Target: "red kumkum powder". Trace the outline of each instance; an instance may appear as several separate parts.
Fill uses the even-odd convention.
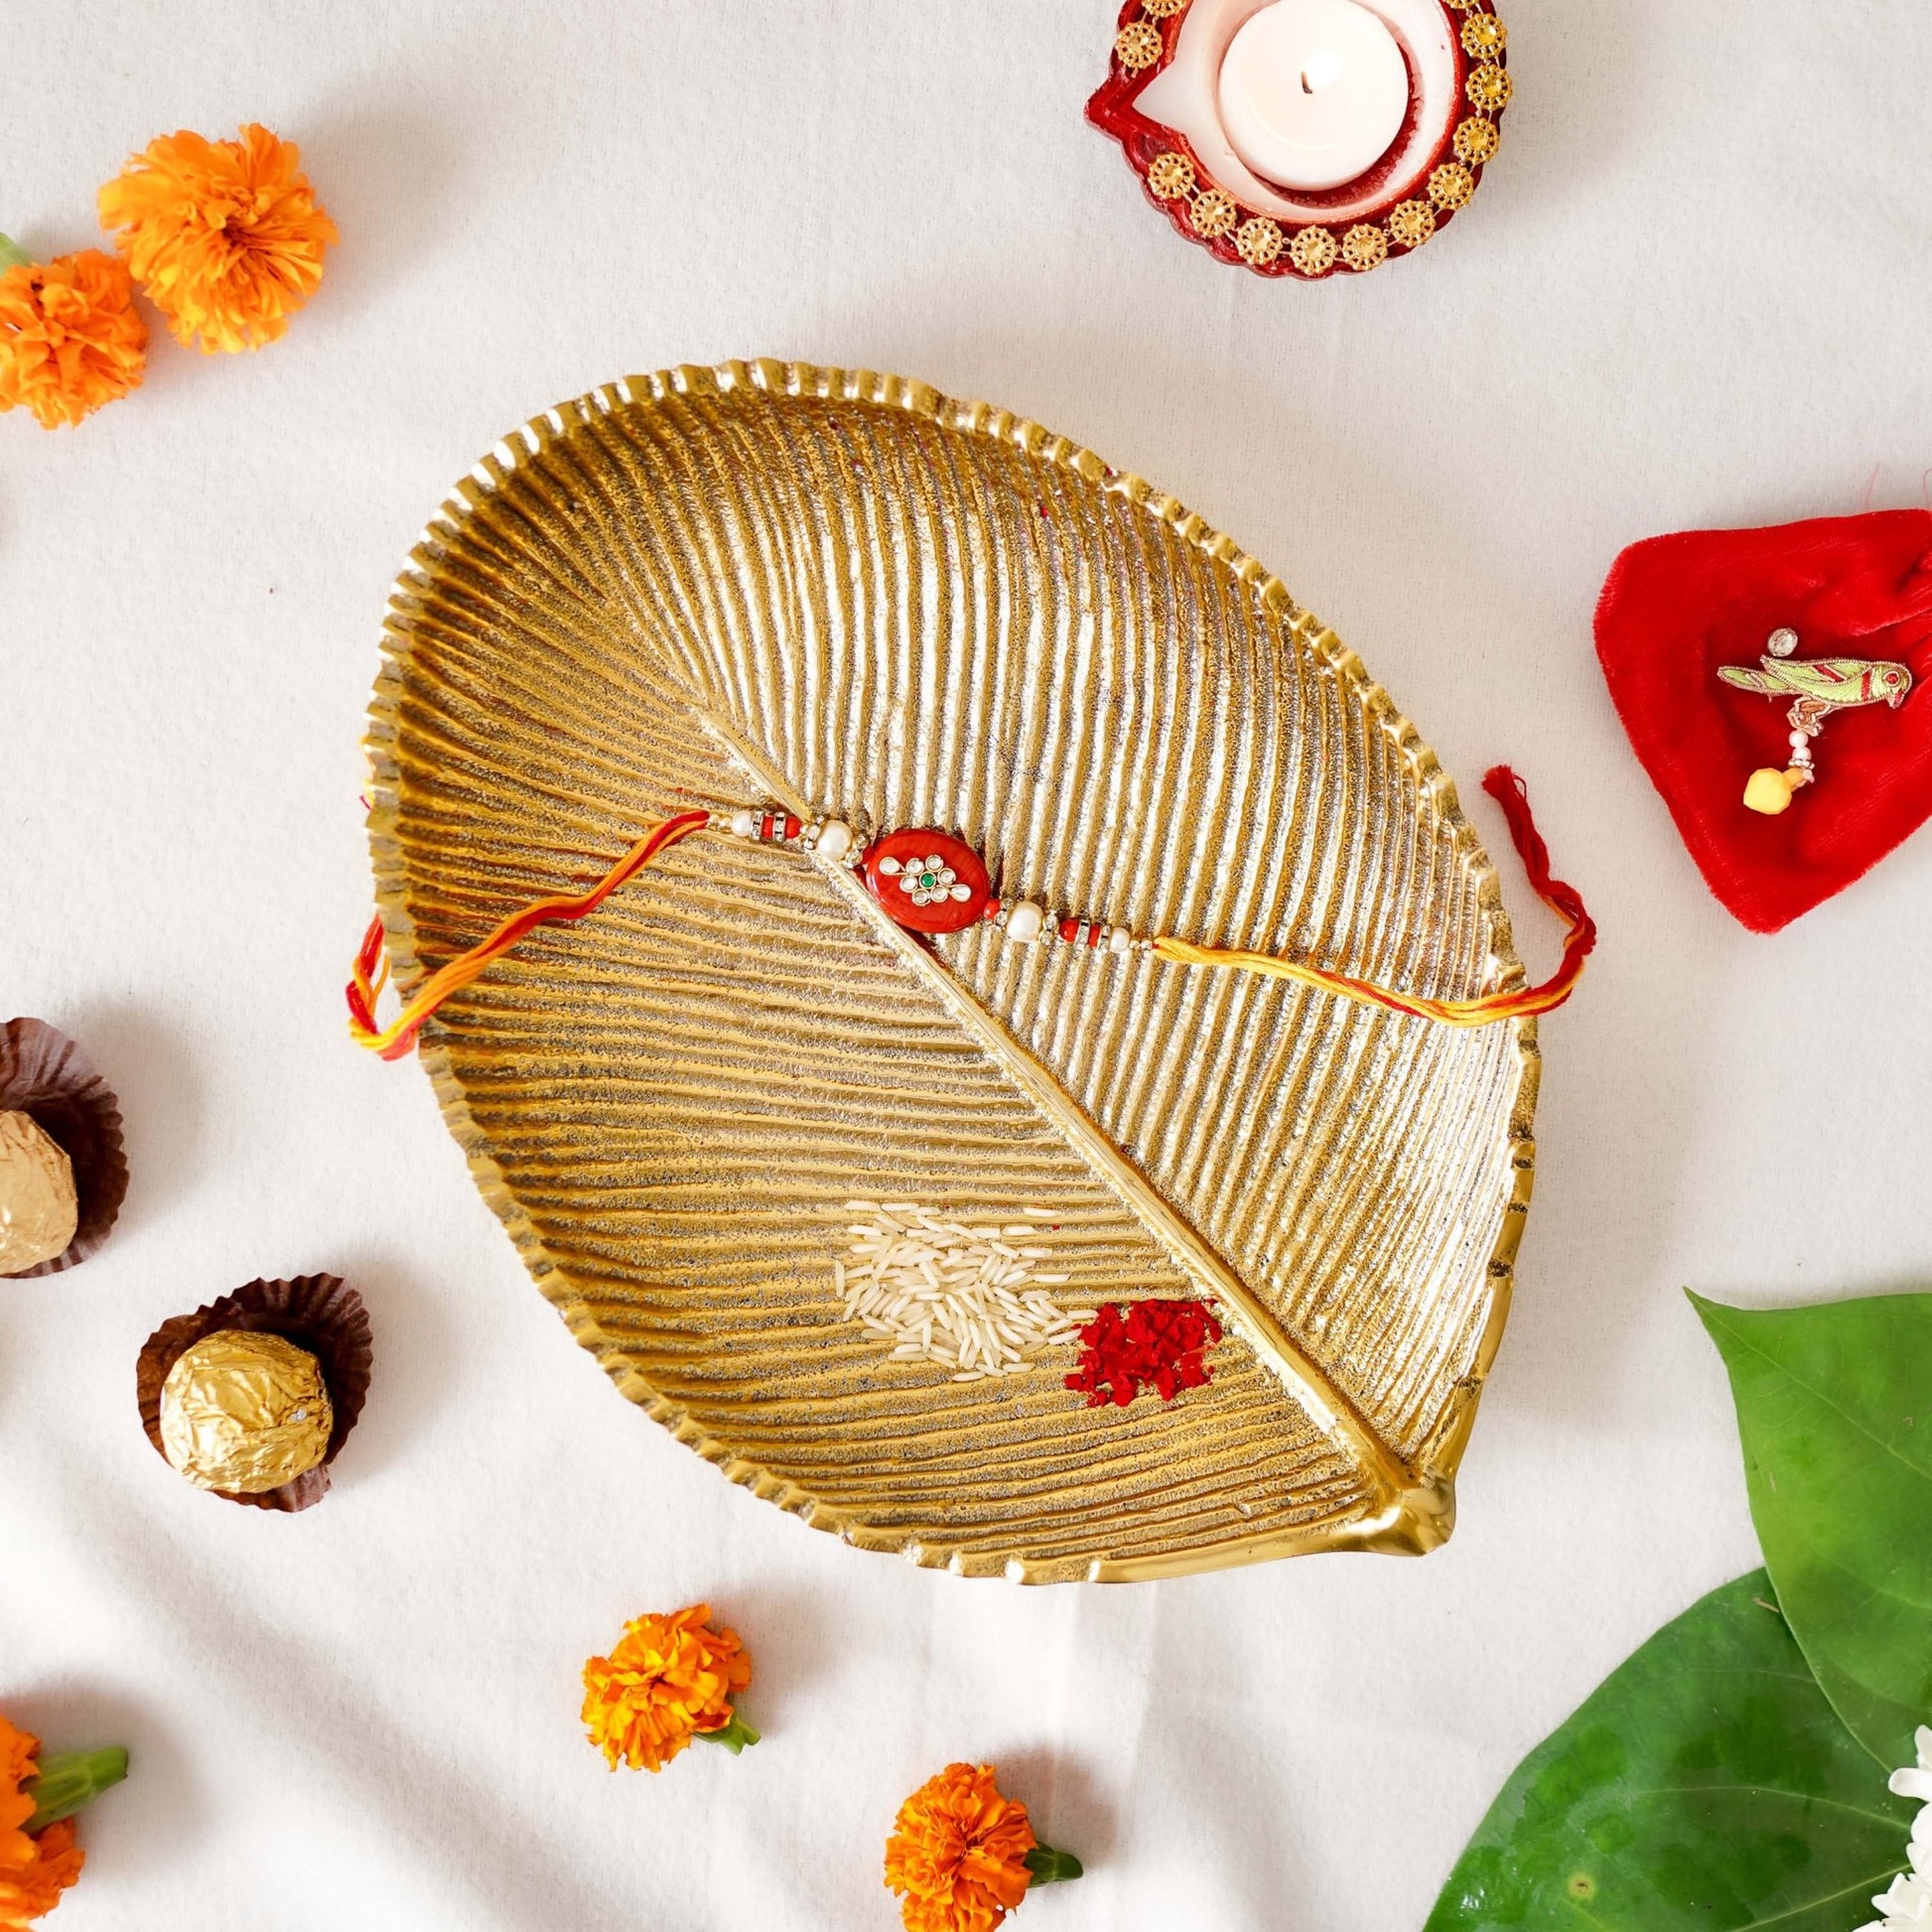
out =
[[[1221,1339],[1221,1325],[1205,1305],[1193,1300],[1146,1300],[1122,1306],[1111,1304],[1100,1307],[1093,1321],[1080,1329],[1081,1355],[1078,1370],[1064,1379],[1066,1388],[1086,1393],[1088,1406],[1127,1406],[1143,1388],[1154,1388],[1169,1402],[1181,1390],[1206,1385],[1211,1376],[1203,1351]]]

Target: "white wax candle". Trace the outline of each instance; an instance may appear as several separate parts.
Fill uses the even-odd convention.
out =
[[[1376,13],[1352,0],[1276,0],[1250,17],[1232,38],[1219,72],[1218,96],[1224,130],[1239,157],[1260,176],[1286,188],[1315,191],[1335,188],[1358,178],[1385,155],[1402,128],[1411,100],[1407,62],[1390,29]]]

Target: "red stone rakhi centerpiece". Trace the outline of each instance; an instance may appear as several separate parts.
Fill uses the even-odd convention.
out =
[[[1364,272],[1423,245],[1470,200],[1500,141],[1499,122],[1513,90],[1505,63],[1506,31],[1487,0],[1126,0],[1108,77],[1087,103],[1088,120],[1118,140],[1153,201],[1182,233],[1226,261],[1265,275],[1320,279],[1341,269]]]

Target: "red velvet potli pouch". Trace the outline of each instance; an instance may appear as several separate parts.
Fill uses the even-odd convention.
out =
[[[1599,659],[1627,735],[1715,895],[1747,928],[1773,932],[1853,883],[1932,816],[1932,511],[1897,510],[1750,530],[1673,534],[1638,543],[1619,556],[1599,600],[1595,630]],[[1835,716],[1819,741],[1816,775],[1776,817],[1745,808],[1740,798],[1753,770],[1786,764],[1789,724],[1784,704],[1720,680],[1720,668],[1757,666],[1773,631],[1798,632],[1796,663],[1819,658],[1859,658],[1907,666],[1913,689],[1901,704],[1874,703]]]

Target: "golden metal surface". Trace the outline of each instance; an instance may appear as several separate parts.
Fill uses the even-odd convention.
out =
[[[545,929],[444,1008],[421,1049],[454,1131],[539,1285],[624,1392],[737,1481],[847,1541],[974,1575],[1128,1581],[1327,1548],[1426,1552],[1449,1533],[1453,1474],[1500,1330],[1531,1177],[1535,1023],[1451,1031],[1278,982],[1074,949],[1010,946],[981,928],[927,945],[894,925],[843,866],[700,836],[577,927]],[[954,828],[986,856],[1002,893],[1206,943],[1294,953],[1413,991],[1463,999],[1520,976],[1492,871],[1432,754],[1349,652],[1255,562],[1177,503],[1037,426],[893,376],[759,361],[627,379],[534,420],[484,461],[434,520],[394,593],[370,735],[377,895],[404,992],[528,898],[601,873],[650,818],[708,801],[774,802],[871,826]],[[942,1366],[897,1362],[842,1313],[833,1283],[848,1198],[1051,1217],[1062,1307],[1151,1294],[1211,1294],[1228,1325],[1208,1388],[1103,1411],[1061,1386],[1070,1350],[1019,1375],[955,1384]]]

